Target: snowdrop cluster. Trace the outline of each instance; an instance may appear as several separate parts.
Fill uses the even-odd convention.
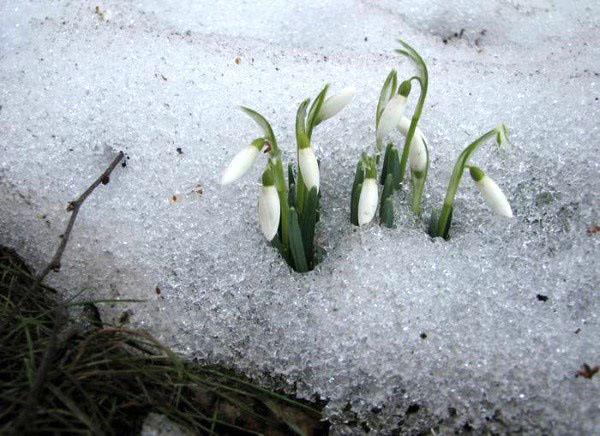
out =
[[[287,165],[287,178],[284,170],[283,157],[270,123],[256,111],[242,106],[242,110],[254,120],[262,130],[262,135],[237,153],[222,174],[221,183],[225,185],[238,180],[250,169],[262,152],[268,156],[266,167],[262,175],[262,183],[258,203],[258,219],[260,228],[265,238],[278,248],[282,256],[292,268],[299,272],[311,271],[319,260],[319,251],[314,242],[315,234],[315,227],[319,217],[320,199],[320,176],[319,165],[312,142],[313,129],[322,122],[334,116],[350,103],[355,93],[354,88],[346,88],[336,95],[327,98],[328,86],[327,84],[310,105],[310,98],[302,102],[298,109],[296,119],[297,167],[291,164]]]
[[[397,52],[407,57],[415,64],[417,72],[414,76],[398,84],[397,72],[393,69],[387,77],[381,90],[375,118],[376,130],[376,148],[373,154],[363,153],[358,163],[352,189],[350,209],[350,219],[353,224],[361,226],[372,221],[379,206],[379,217],[381,222],[388,227],[394,227],[394,212],[393,193],[403,187],[407,166],[410,171],[411,189],[411,206],[414,213],[420,215],[422,207],[422,198],[429,168],[429,152],[428,143],[418,124],[424,107],[428,86],[428,72],[425,62],[415,50],[403,41],[399,41],[402,46]],[[502,144],[507,139],[507,129],[503,124],[484,135],[468,146],[459,157],[453,172],[442,209],[433,211],[429,225],[429,234],[434,237],[440,236],[448,240],[455,195],[463,173],[468,168],[474,182],[492,211],[506,217],[512,217],[512,210],[506,198],[496,183],[479,168],[469,163],[469,159],[479,146],[495,135],[498,144]],[[405,112],[413,81],[419,85],[420,92],[412,117],[406,117]],[[405,139],[401,154],[392,137],[396,130],[400,131]],[[381,173],[378,181],[377,170],[381,160]],[[381,195],[378,193],[382,184]]]
[[[441,210],[433,210],[429,224],[429,234],[434,237],[441,237],[448,239],[452,220],[454,199],[463,174],[468,169],[473,180],[489,207],[497,214],[509,218],[513,217],[512,209],[505,195],[495,182],[478,167],[469,163],[471,157],[479,147],[494,137],[498,145],[501,145],[507,141],[508,130],[505,125],[500,124],[477,139],[472,143],[467,146],[459,156],[452,173]]]
[[[270,124],[260,113],[245,107],[241,109],[254,120],[262,130],[262,135],[238,152],[222,174],[221,184],[225,185],[238,180],[249,170],[262,153],[268,156],[258,200],[258,218],[260,228],[266,239],[272,242],[290,266],[298,272],[311,271],[320,259],[319,248],[314,244],[316,224],[319,218],[320,200],[320,171],[312,140],[312,134],[315,127],[338,113],[351,102],[355,93],[354,88],[346,88],[336,95],[327,98],[328,84],[312,102],[308,98],[299,105],[296,118],[297,166],[290,164],[285,172],[282,153]],[[425,63],[419,54],[407,44],[400,40],[402,48],[396,51],[409,58],[417,68],[417,74],[399,84],[397,71],[392,70],[387,77],[381,91],[375,115],[376,136],[375,151],[371,154],[363,153],[357,165],[350,201],[350,221],[359,227],[370,223],[379,211],[380,222],[389,227],[394,227],[394,192],[403,188],[406,170],[410,170],[411,206],[415,214],[420,215],[422,207],[422,198],[429,168],[429,154],[428,143],[418,124],[424,107],[428,86],[428,71]],[[429,224],[429,235],[448,239],[454,200],[462,175],[467,169],[483,197],[493,211],[505,217],[512,217],[512,210],[506,198],[496,183],[479,168],[469,163],[470,158],[479,146],[495,135],[499,145],[507,139],[507,128],[500,125],[476,140],[462,152],[456,163],[442,208],[433,211]],[[411,117],[404,115],[413,81],[419,85],[419,96]],[[402,153],[393,141],[393,134],[399,130],[405,138]]]

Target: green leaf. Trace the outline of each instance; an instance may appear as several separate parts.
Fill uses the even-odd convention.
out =
[[[305,252],[305,256],[309,265],[313,264],[314,254],[314,245],[315,227],[317,219],[317,214],[319,198],[316,187],[314,187],[308,192],[301,217],[301,229],[303,240],[303,244]]]
[[[298,220],[298,215],[296,209],[293,207],[289,207],[289,245],[293,261],[293,268],[298,272],[304,272],[308,271],[308,265],[305,257],[305,253],[303,245],[302,236]]]
[[[393,226],[393,201],[392,196],[394,191],[393,182],[394,184],[394,179],[392,174],[388,174],[386,178],[381,196],[380,203],[380,218],[383,223],[387,223],[390,219],[390,211],[386,209],[390,209],[390,206],[385,206],[389,199],[391,206],[391,222]]]
[[[394,183],[393,175],[392,174],[388,174],[388,176],[385,181],[382,193],[382,202],[386,200],[393,195],[394,189],[393,183]]]
[[[438,209],[434,209],[431,214],[428,227],[428,234],[433,238],[440,236],[438,233],[438,225],[440,214],[440,210]]]
[[[322,120],[319,119],[320,114],[319,113],[325,99],[329,86],[327,83],[317,96],[313,102],[309,110],[306,125],[306,131],[309,141],[312,136],[312,132],[315,126],[319,124]]]
[[[271,126],[264,116],[257,112],[252,109],[242,106],[241,105],[241,109],[254,120],[257,125],[262,129],[266,139],[268,140],[271,146],[273,152],[277,152],[278,150],[276,139]]]
[[[295,184],[294,171],[293,166],[292,164],[288,164],[288,183],[291,187],[292,184]]]
[[[392,69],[388,75],[381,89],[378,103],[376,111],[376,128],[378,127],[379,121],[385,107],[393,95],[395,95],[397,90],[397,74],[396,70]]]
[[[395,228],[394,221],[394,213],[393,202],[392,198],[387,198],[383,203],[381,210],[381,220],[384,225],[389,228]]]
[[[289,187],[288,199],[288,203],[290,207],[296,207],[296,185],[292,183]]]
[[[380,184],[384,186],[386,179],[389,172],[389,165],[391,150],[393,146],[393,144],[392,143],[388,143],[385,150],[381,173],[380,178]]]
[[[296,135],[297,145],[298,149],[305,148],[309,145],[310,141],[306,131],[306,115],[307,107],[311,99],[305,99],[300,105],[297,112],[296,119]]]
[[[302,213],[307,195],[306,185],[304,182],[300,168],[298,168],[298,178],[297,176],[298,182],[296,188],[297,208],[298,212]]]
[[[352,224],[358,226],[358,205],[362,183],[364,179],[364,169],[362,159],[357,163],[355,177],[353,183],[351,194],[350,215],[350,220]]]
[[[451,207],[447,222],[447,223],[444,228],[443,231],[442,235],[444,239],[448,240],[449,238],[449,233],[451,225],[453,214],[453,207]]]
[[[395,189],[400,190],[402,182],[401,171],[400,159],[399,154],[399,150],[394,146],[390,152],[390,156],[388,166],[388,171],[393,177],[394,182],[393,185]]]

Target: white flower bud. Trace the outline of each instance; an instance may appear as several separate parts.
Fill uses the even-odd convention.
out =
[[[512,209],[505,195],[495,182],[481,170],[474,166],[470,166],[470,173],[484,199],[488,205],[495,213],[509,218],[513,217]]]
[[[377,129],[377,138],[382,141],[388,133],[389,134],[399,123],[403,115],[407,102],[407,98],[401,94],[397,94],[391,98],[387,104],[381,115]]]
[[[409,163],[412,172],[417,172],[417,173],[425,171],[427,163],[426,140],[420,128],[416,126],[411,142],[409,154]],[[408,117],[403,116],[400,121],[399,127],[403,135],[407,135],[410,127],[411,121]]]
[[[328,98],[324,101],[319,114],[320,121],[323,121],[332,117],[338,113],[347,105],[351,102],[356,92],[354,87],[347,87],[342,90],[339,94],[332,96]]]
[[[376,179],[372,178],[366,178],[363,182],[358,205],[358,222],[359,226],[371,222],[376,213],[378,202],[378,185]]]
[[[260,151],[258,147],[254,145],[249,145],[238,152],[234,157],[228,166],[222,174],[221,183],[223,185],[229,184],[243,176],[251,167],[260,153]]]
[[[263,185],[260,192],[258,205],[259,217],[259,222],[263,235],[270,241],[274,238],[278,230],[280,218],[280,206],[278,193],[274,185],[266,186]]]
[[[313,149],[312,146],[301,148],[298,151],[298,158],[299,168],[302,175],[302,178],[308,190],[309,190],[316,186],[318,192],[320,185],[320,178],[318,162]]]

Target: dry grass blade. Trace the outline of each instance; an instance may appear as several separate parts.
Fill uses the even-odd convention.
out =
[[[317,407],[258,387],[249,380],[226,369],[196,365],[181,358],[146,333],[117,327],[103,326],[82,317],[66,321],[69,333],[56,336],[55,350],[50,359],[44,382],[40,388],[38,407],[21,429],[28,434],[52,433],[137,434],[148,412],[162,414],[175,423],[197,434],[326,434],[327,428]],[[55,325],[54,310],[58,304],[53,292],[34,286],[35,277],[13,252],[0,247],[0,319],[6,321],[0,335],[0,416],[0,434],[15,433],[15,421],[27,404],[27,398],[32,386],[32,372],[38,369],[47,347],[51,345]]]

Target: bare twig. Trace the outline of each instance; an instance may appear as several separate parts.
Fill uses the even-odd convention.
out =
[[[36,374],[35,380],[29,391],[22,411],[15,422],[14,429],[16,434],[22,434],[29,419],[36,411],[39,398],[52,360],[61,342],[60,334],[68,319],[66,304],[60,304],[54,309],[53,318],[53,329]],[[72,212],[65,231],[61,237],[61,242],[51,261],[41,272],[37,274],[32,289],[38,287],[50,271],[59,271],[61,259],[67,244],[80,208],[89,195],[101,184],[108,184],[111,173],[125,155],[121,150],[105,171],[75,200],[70,202],[66,210]],[[66,338],[72,335],[67,333]]]
[[[50,271],[59,271],[61,264],[61,259],[67,244],[80,208],[89,195],[93,192],[95,188],[101,184],[107,185],[110,180],[110,174],[117,165],[124,157],[124,153],[120,151],[116,158],[111,163],[107,169],[75,200],[68,203],[67,210],[71,212],[71,216],[65,231],[61,236],[61,242],[51,261],[36,277],[36,285],[42,282]]]

